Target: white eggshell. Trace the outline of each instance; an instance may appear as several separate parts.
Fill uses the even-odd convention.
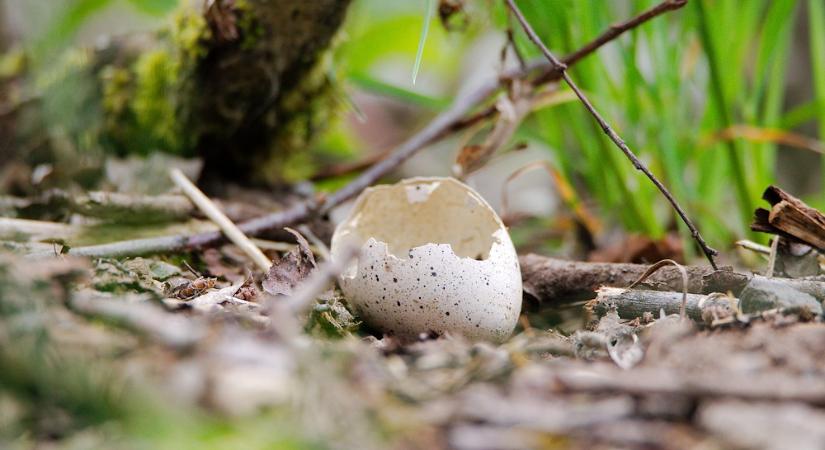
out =
[[[479,194],[464,184],[452,178],[411,178],[395,184],[372,187],[361,194],[348,218],[339,224],[333,236],[331,249],[333,260],[348,248],[360,247],[360,252],[340,277],[341,289],[367,325],[406,340],[414,339],[424,332],[462,334],[471,339],[502,341],[510,336],[518,320],[522,301],[522,285],[518,258],[507,230],[495,212]]]

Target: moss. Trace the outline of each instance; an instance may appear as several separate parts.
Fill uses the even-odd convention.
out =
[[[197,61],[205,56],[208,50],[207,42],[213,37],[206,21],[203,16],[188,8],[180,9],[174,16],[173,24],[169,31],[172,44],[179,54],[181,62],[187,65],[193,64]]]
[[[275,176],[265,181],[278,181],[295,182],[307,179],[317,170],[318,163],[314,153],[308,150],[317,141],[317,137],[326,129],[338,111],[340,106],[337,84],[330,74],[330,54],[329,50],[305,76],[298,85],[284,96],[279,104],[280,120],[275,135],[274,144],[281,152],[271,152],[265,165],[266,169],[262,173]]]
[[[240,48],[246,51],[254,49],[259,42],[265,35],[265,31],[261,23],[257,19],[253,9],[249,2],[245,0],[238,0],[234,7],[237,12],[237,24],[238,30],[242,39]]]
[[[100,72],[106,128],[101,140],[113,154],[146,154],[157,151],[188,156],[193,155],[196,137],[188,127],[187,107],[189,90],[189,78],[207,51],[206,42],[210,39],[211,33],[203,17],[192,9],[182,9],[175,14],[171,27],[160,35],[155,48],[136,55],[132,63],[125,65],[120,61],[105,67]]]
[[[16,77],[24,73],[27,65],[27,58],[25,52],[19,48],[14,48],[0,54],[0,79],[4,79]]]
[[[181,62],[165,50],[156,50],[142,54],[133,67],[136,78],[134,99],[132,106],[136,119],[136,125],[151,135],[159,149],[178,154],[184,152],[184,132],[181,128],[179,119],[176,114],[177,106],[177,99],[175,93],[180,86],[180,66]]]

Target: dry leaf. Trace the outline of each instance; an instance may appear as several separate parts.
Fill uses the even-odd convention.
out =
[[[279,259],[274,261],[262,283],[264,290],[273,295],[292,295],[295,287],[308,277],[311,272],[316,268],[316,264],[313,253],[310,249],[309,244],[301,234],[294,230],[289,228],[284,228],[289,232],[295,236],[298,243],[297,247],[284,255]]]

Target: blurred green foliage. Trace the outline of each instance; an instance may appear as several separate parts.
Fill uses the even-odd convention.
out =
[[[789,46],[799,7],[796,0],[754,1],[693,0],[685,9],[653,20],[572,67],[571,74],[635,152],[659,175],[698,223],[712,243],[727,243],[746,234],[751,215],[765,187],[776,179],[776,144],[738,139],[716,142],[708,138],[732,126],[744,124],[762,129],[782,128],[786,75],[797,68],[789,64]],[[605,137],[580,104],[571,103],[538,112],[524,128],[535,140],[548,144],[565,176],[596,199],[604,217],[616,216],[627,229],[659,237],[674,217],[653,186],[639,175]],[[574,50],[613,23],[658,3],[652,0],[625,2],[599,2],[597,9],[591,1],[525,0],[518,2],[545,42],[560,55]],[[517,43],[524,53],[537,57],[537,51],[520,35]],[[821,41],[812,33],[812,43]]]
[[[65,0],[53,2],[58,11],[39,35],[34,38],[34,54],[36,58],[45,58],[64,48],[68,47],[77,33],[91,18],[107,9],[117,2],[116,0]],[[126,0],[127,3],[139,13],[161,18],[178,6],[179,0]]]
[[[570,73],[616,130],[674,193],[712,243],[722,246],[748,234],[748,223],[763,189],[777,179],[777,144],[752,137],[715,138],[735,126],[746,125],[757,130],[791,130],[806,123],[817,122],[820,141],[825,134],[825,8],[820,0],[691,0],[684,9],[661,16],[611,43],[573,67]],[[508,20],[501,1],[463,2],[469,14],[469,26],[449,33],[432,17],[433,24],[425,35],[428,1],[357,0],[353,4],[334,57],[336,77],[347,86],[338,99],[356,111],[349,94],[358,90],[389,97],[420,108],[423,116],[443,109],[461,88],[467,68],[466,53],[484,37],[501,36]],[[606,222],[619,223],[627,230],[658,237],[676,225],[687,239],[688,235],[654,187],[636,171],[610,143],[579,103],[565,102],[533,113],[515,136],[548,148],[555,166],[584,199],[590,199]],[[656,4],[658,0],[522,0],[518,3],[547,45],[560,56],[574,50],[610,26]],[[35,42],[42,48],[65,47],[84,22],[118,0],[78,0],[62,3],[61,13]],[[792,38],[805,19],[809,28],[812,100],[795,105],[785,105],[788,73],[806,69],[790,63]],[[340,119],[316,149],[326,161],[356,160],[363,145],[346,121]],[[176,6],[177,0],[130,1],[136,12],[164,17]],[[520,31],[516,33],[517,47],[530,58],[541,57]],[[422,48],[419,84],[411,85],[418,47]],[[815,206],[825,206],[825,195],[804,197]],[[159,127],[168,111],[157,111]],[[334,179],[327,186],[340,185]]]
[[[785,107],[788,72],[801,69],[790,63],[792,33],[800,24],[802,2],[795,0],[693,0],[684,8],[649,22],[572,67],[571,74],[628,144],[660,177],[698,223],[710,241],[723,246],[749,234],[747,225],[765,187],[775,182],[777,174],[777,145],[769,140],[747,137],[715,138],[733,127],[746,125],[757,130],[790,130],[819,117],[820,137],[825,131],[825,68],[825,8],[816,0],[809,1],[810,41],[816,97],[812,102]],[[570,184],[577,187],[582,197],[592,199],[605,221],[620,223],[627,230],[659,237],[672,226],[678,226],[687,243],[689,235],[652,184],[634,169],[604,135],[580,103],[566,102],[534,112],[515,136],[550,148],[553,162]],[[440,110],[449,94],[428,92],[408,84],[381,79],[380,62],[390,60],[412,67],[427,2],[389,12],[366,0],[370,11],[357,10],[340,57],[347,65],[346,78],[358,88],[393,97],[429,109]],[[654,0],[611,1],[589,0],[521,0],[519,5],[547,45],[560,56],[574,50],[614,24],[658,3]],[[422,71],[459,84],[456,67],[471,44],[486,32],[502,32],[508,22],[501,2],[478,2],[472,14],[473,26],[463,33],[445,33],[442,26],[432,27],[426,43]],[[541,56],[519,31],[515,37],[521,53],[533,59]],[[804,198],[815,205],[825,205],[822,194]]]

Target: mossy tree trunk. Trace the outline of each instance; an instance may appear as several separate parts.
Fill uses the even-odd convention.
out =
[[[29,123],[19,129],[17,146],[21,148],[45,134],[53,149],[72,147],[80,154],[144,154],[159,151],[186,156],[201,156],[205,162],[204,176],[207,180],[228,179],[251,184],[274,184],[282,181],[296,159],[301,159],[335,107],[335,84],[329,69],[328,49],[344,19],[350,0],[212,0],[204,9],[186,8],[177,12],[171,25],[152,36],[117,38],[104,48],[70,50],[48,68],[29,74],[30,84],[40,95],[34,114],[21,114]]]
[[[327,121],[327,116],[334,107],[332,80],[322,59],[345,15],[350,0],[248,0],[235,2],[234,7],[220,2],[215,2],[206,15],[210,31],[206,54],[198,62],[194,78],[193,113],[190,119],[198,125],[197,149],[205,158],[207,176],[230,174],[250,176],[252,181],[275,181],[283,171],[283,166],[297,152],[307,151],[312,138]]]

